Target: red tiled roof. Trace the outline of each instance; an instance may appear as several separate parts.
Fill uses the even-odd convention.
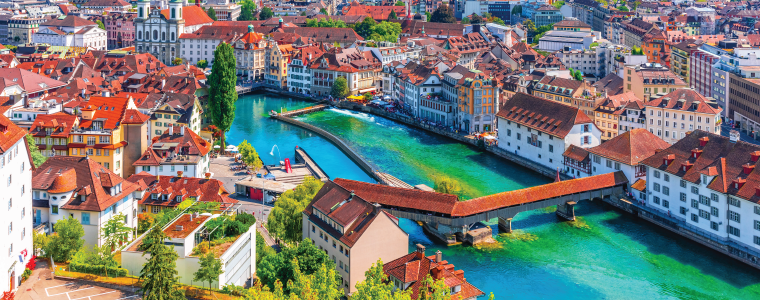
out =
[[[51,132],[50,136],[63,138],[68,137],[75,124],[77,123],[77,116],[61,112],[47,115],[43,114],[38,115],[31,126],[30,131],[34,136],[42,137],[47,136],[45,129],[48,128],[53,128],[53,132]]]
[[[644,179],[638,179],[635,183],[631,185],[631,188],[640,191],[644,191],[646,188],[646,180]]]
[[[83,103],[82,111],[87,111],[94,110],[95,112],[92,119],[82,119],[80,122],[80,128],[90,128],[93,120],[99,119],[103,119],[103,128],[108,129],[115,129],[124,120],[123,118],[126,112],[129,102],[129,98],[92,96],[88,99],[90,100]]]
[[[657,99],[646,102],[645,106],[651,106],[677,110],[689,111],[712,114],[718,114],[723,110],[718,106],[714,107],[708,104],[708,99],[699,93],[691,89],[677,89]],[[683,100],[686,102],[679,102]]]
[[[505,103],[496,116],[540,131],[557,137],[564,138],[576,124],[593,124],[592,120],[582,111],[575,107],[568,106],[549,100],[523,93],[517,93]]]
[[[211,216],[204,216],[202,215],[192,219],[190,214],[184,214],[174,222],[167,227],[164,231],[168,238],[185,238],[196,229],[202,225]],[[178,228],[182,228],[181,230],[177,230]]]
[[[210,18],[202,8],[194,5],[188,6],[182,6],[182,17],[185,21],[185,26],[192,26],[204,24],[211,24],[215,22]],[[161,14],[168,20],[169,18],[170,20],[169,9],[161,10]]]
[[[581,162],[589,159],[589,154],[587,150],[572,144],[564,151],[563,156],[567,157],[576,161]]]
[[[24,129],[16,125],[6,117],[0,113],[0,154],[4,154],[14,145],[21,139],[25,137],[27,133]]]
[[[460,291],[450,295],[450,300],[467,299],[472,299],[486,294],[476,288],[466,281],[462,270],[454,270],[454,265],[450,264],[446,261],[436,262],[435,256],[431,256],[425,257],[423,253],[415,251],[392,261],[388,262],[383,265],[383,271],[386,275],[394,277],[404,283],[411,284],[405,289],[412,292],[411,299],[419,299],[420,295],[420,290],[426,277],[429,275],[435,280],[442,280],[450,288],[460,285]]]
[[[151,118],[135,109],[127,109],[123,121],[124,124],[142,124],[146,122]]]
[[[122,178],[105,168],[95,161],[86,157],[56,156],[49,158],[39,167],[34,171],[32,181],[32,189],[47,190],[51,188],[59,189],[63,186],[71,185],[67,181],[74,177],[76,178],[76,187],[75,192],[77,196],[72,196],[61,208],[67,209],[91,211],[103,211],[136,190],[138,186],[129,182],[124,182]],[[103,187],[103,177],[107,177],[106,181],[111,185],[121,183],[122,187],[121,192],[113,196]],[[60,175],[65,175],[68,179],[62,183],[54,183]],[[71,170],[75,171],[75,176],[65,173]]]
[[[175,196],[182,196],[184,200],[189,197],[193,197],[202,202],[219,202],[222,208],[226,208],[239,201],[229,198],[229,193],[224,187],[221,181],[214,179],[196,178],[190,177],[158,176],[152,175],[146,172],[142,172],[131,176],[126,180],[135,183],[141,182],[146,186],[143,198],[138,200],[138,204],[172,207],[178,206],[180,202],[175,201]],[[151,194],[158,193],[164,194],[169,193],[167,202],[160,199],[152,199]]]
[[[74,27],[93,26],[97,26],[97,24],[91,21],[73,15],[69,15],[62,19],[52,19],[39,25],[44,26],[67,27]]]
[[[56,80],[18,68],[5,68],[0,74],[0,78],[10,81],[19,85],[26,93],[35,93],[60,87],[65,86],[66,83]]]
[[[642,128],[637,128],[617,136],[610,140],[595,147],[586,149],[588,152],[632,166],[638,165],[640,161],[644,160],[658,151],[669,147],[671,145],[647,130]]]

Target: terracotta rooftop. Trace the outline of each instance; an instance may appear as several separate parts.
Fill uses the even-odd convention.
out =
[[[219,203],[222,210],[228,208],[239,201],[229,198],[230,193],[225,189],[221,181],[214,179],[168,176],[155,176],[143,171],[142,172],[131,176],[126,180],[137,184],[141,182],[145,185],[145,192],[142,199],[138,199],[139,204],[144,205],[148,205],[170,207],[177,207],[181,201],[176,201],[176,196],[182,196],[181,200],[186,200],[189,198],[194,198],[198,201],[205,202],[215,202]],[[166,201],[160,196],[166,195]],[[152,198],[155,193],[156,199]]]
[[[210,25],[214,22],[206,13],[201,7],[194,5],[188,6],[182,6],[182,17],[185,21],[185,26],[192,26],[204,24],[208,24]],[[168,20],[169,18],[170,20],[169,9],[161,10],[161,14]]]
[[[194,231],[204,223],[204,222],[211,217],[200,215],[193,219],[191,214],[184,214],[174,222],[167,227],[164,231],[168,238],[174,238],[183,239],[187,237]]]
[[[604,143],[598,146],[586,149],[589,152],[628,165],[633,166],[637,165],[643,160],[654,154],[658,151],[670,147],[670,144],[643,128],[637,128],[619,135]]]
[[[723,109],[716,105],[714,107],[707,102],[711,102],[703,95],[691,89],[677,89],[657,99],[651,100],[645,103],[646,106],[651,107],[658,107],[677,110],[688,111],[711,114],[719,114]],[[708,123],[708,125],[712,125],[712,123]]]
[[[16,125],[4,115],[0,114],[0,154],[4,154],[12,147],[21,139],[25,137],[27,133],[24,129]]]
[[[570,132],[574,125],[581,124],[591,124],[593,127],[593,121],[580,109],[549,100],[523,93],[517,93],[505,103],[497,114],[497,117],[526,126],[557,137],[563,138]]]
[[[454,270],[454,265],[450,264],[444,260],[437,262],[435,255],[426,257],[422,252],[416,251],[389,262],[383,264],[383,271],[387,276],[392,276],[404,283],[410,283],[409,287],[405,289],[412,292],[411,299],[420,299],[420,289],[423,285],[424,279],[429,275],[435,280],[442,280],[450,289],[460,285],[460,291],[450,295],[450,300],[467,299],[472,299],[486,294],[484,293],[466,281],[463,270]]]

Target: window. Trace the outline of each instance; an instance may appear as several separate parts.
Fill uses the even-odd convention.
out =
[[[661,191],[660,186],[660,184],[658,183],[654,183],[653,187],[654,191],[660,192]]]
[[[717,204],[718,200],[718,195],[714,193],[711,193],[711,201],[716,202]]]
[[[606,165],[608,168],[612,168],[612,161],[608,159],[607,161],[606,159]]]
[[[754,213],[760,215],[760,206],[755,206],[754,209]]]
[[[694,208],[698,208],[699,206],[698,201],[693,199],[692,198],[691,207]]]
[[[710,225],[711,229],[712,229],[716,231],[720,230],[719,229],[718,223],[717,223],[713,221],[713,223],[712,221]]]
[[[51,214],[53,214],[57,215],[58,213],[58,206],[56,205],[52,205],[51,208]]]
[[[704,210],[699,210],[699,216],[707,220],[710,220],[710,216],[709,212],[708,212]]]
[[[718,208],[714,207],[711,207],[711,215],[717,217],[719,217],[719,213]]]
[[[736,207],[740,207],[740,200],[732,197],[729,197],[728,199],[729,205],[735,206]]]
[[[739,229],[729,225],[728,228],[728,233],[735,236],[740,237],[740,231]]]
[[[664,181],[669,182],[669,176],[668,174],[664,174],[664,178],[663,176]]]
[[[615,162],[615,169],[617,170],[621,170],[621,164],[617,162]]]
[[[728,216],[729,220],[739,223],[740,223],[740,214],[736,212],[729,210],[728,212]]]
[[[654,175],[655,178],[660,178],[660,172],[658,171],[654,171],[653,175]]]
[[[754,229],[760,231],[760,221],[755,220],[754,223]]]
[[[700,203],[705,205],[710,206],[710,199],[708,197],[700,195],[699,197],[699,201]]]
[[[699,194],[699,190],[698,187],[694,186],[691,188],[691,192],[694,194]]]
[[[684,193],[680,193],[680,201],[682,202],[686,202],[686,194]]]
[[[669,195],[669,187],[663,186],[662,189],[662,193],[665,195]]]
[[[653,202],[656,204],[660,204],[660,198],[656,196],[653,197]]]
[[[681,213],[679,214],[685,215],[687,210],[685,207],[680,207],[679,212]]]
[[[666,208],[669,208],[669,201],[663,199],[662,202],[662,206]]]
[[[694,222],[699,222],[699,219],[697,215],[692,213],[691,216],[691,220]]]
[[[81,221],[82,225],[89,225],[90,223],[90,213],[83,213],[85,212],[81,213]]]

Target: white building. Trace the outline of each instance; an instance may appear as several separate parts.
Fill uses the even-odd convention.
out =
[[[571,145],[583,148],[597,147],[601,142],[601,131],[582,110],[553,101],[522,93],[516,93],[510,100],[506,101],[496,116],[499,131],[498,142],[498,147],[508,152],[515,154],[552,169],[563,166],[563,153]]]
[[[218,214],[204,213],[199,215],[195,214],[185,214],[176,219],[173,223],[167,225],[162,229],[168,237],[163,243],[170,245],[179,256],[176,262],[176,269],[179,274],[179,283],[187,285],[201,285],[197,281],[193,283],[193,275],[200,267],[200,259],[199,254],[194,254],[193,249],[198,243],[198,237],[204,240],[208,240],[208,233],[217,228],[208,228],[209,221],[215,218],[226,217]],[[225,285],[245,286],[255,272],[256,242],[255,232],[256,222],[250,226],[248,231],[237,236],[233,241],[224,243],[213,247],[228,248],[224,250],[220,250],[221,254],[217,253],[216,258],[221,261],[223,272],[216,281],[211,283],[211,288],[221,289]],[[151,256],[140,250],[141,243],[147,232],[122,251],[121,264],[131,275],[140,274],[141,270]]]
[[[719,135],[721,130],[719,123],[722,109],[713,101],[711,101],[704,96],[691,89],[677,89],[665,95],[649,101],[645,103],[645,109],[647,112],[646,128],[651,132],[666,141],[672,144],[685,137],[687,133],[696,130],[702,130]]]
[[[712,67],[711,89],[709,94],[704,95],[711,96],[717,103],[723,109],[721,113],[723,117],[728,117],[730,106],[727,95],[730,95],[730,73],[737,72],[737,66],[760,66],[760,59],[757,58],[760,53],[760,49],[756,48],[734,48],[734,55],[722,54],[719,60],[715,62]]]
[[[194,32],[180,35],[179,40],[181,51],[180,57],[193,64],[203,60],[207,61],[211,68],[214,58],[214,52],[217,46],[223,43],[233,44],[234,41],[242,37],[247,31],[247,26],[203,26]]]
[[[564,49],[568,47],[573,50],[578,50],[589,49],[592,43],[596,42],[601,39],[601,32],[597,31],[590,31],[592,32],[582,31],[573,32],[554,30],[550,30],[543,35],[539,40],[539,44],[538,49],[548,51],[555,51]]]
[[[40,44],[49,44],[53,46],[64,46],[89,47],[98,50],[107,50],[107,40],[106,31],[99,28],[97,24],[88,20],[73,15],[69,15],[62,19],[53,19],[39,25],[41,29],[32,35],[32,42]]]
[[[757,180],[758,172],[757,163],[760,158],[760,147],[749,143],[731,141],[729,138],[699,130],[695,130],[669,148],[659,152],[641,162],[647,166],[646,189],[646,206],[656,211],[683,230],[687,228],[710,243],[722,248],[724,244],[735,255],[753,263],[760,261],[760,209],[756,199],[760,196],[760,186]]]
[[[154,138],[153,143],[142,155],[138,160],[133,163],[136,173],[146,172],[152,175],[174,176],[181,172],[184,176],[200,178],[205,177],[205,173],[209,172],[209,165],[210,163],[209,154],[212,148],[212,143],[203,139],[194,132],[183,125],[172,125],[161,135]]]
[[[146,0],[140,0],[138,3],[138,15],[134,22],[136,33],[135,48],[138,53],[150,53],[155,57],[165,64],[170,64],[174,58],[180,57],[180,49],[179,37],[183,34],[192,33],[205,25],[210,25],[214,22],[199,6],[183,6],[182,2],[175,0],[170,1],[168,9],[151,11],[151,2]]]
[[[236,66],[236,71],[237,75],[247,80],[262,80],[264,76],[266,51],[267,43],[262,34],[255,33],[253,25],[248,25],[248,32],[233,44],[237,65]]]
[[[56,156],[49,159],[34,171],[32,182],[35,224],[48,224],[49,231],[57,221],[71,217],[79,221],[83,226],[85,234],[83,240],[87,246],[102,246],[104,242],[101,232],[104,225],[113,217],[122,213],[126,218],[125,223],[127,227],[133,228],[137,227],[137,203],[138,185],[126,181],[111,171],[88,157]]]
[[[318,59],[324,52],[320,46],[308,46],[296,50],[288,65],[288,78],[287,83],[289,91],[298,93],[309,94],[311,91],[311,70],[308,66]]]
[[[4,270],[0,274],[0,291],[15,291],[20,283],[25,266],[29,259],[34,255],[32,245],[33,218],[32,211],[32,175],[33,165],[25,137],[27,132],[14,124],[7,118],[0,114],[0,181],[1,192],[0,199],[7,208],[3,207],[0,213],[2,228],[7,228],[7,232],[1,240],[2,249],[7,252],[0,261],[0,267]]]

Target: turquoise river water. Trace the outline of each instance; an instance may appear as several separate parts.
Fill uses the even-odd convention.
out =
[[[576,207],[577,222],[560,222],[551,209],[533,211],[519,214],[512,223],[516,233],[496,235],[497,244],[482,247],[460,246],[445,247],[431,242],[416,223],[402,218],[401,226],[409,234],[410,252],[417,243],[424,244],[430,253],[441,249],[444,259],[464,271],[468,281],[487,293],[493,292],[497,299],[760,299],[760,271],[740,263],[644,221],[618,211],[603,203],[581,202]],[[474,148],[382,118],[355,112],[332,109],[303,116],[299,120],[321,127],[344,139],[365,158],[380,169],[414,185],[422,183],[432,186],[434,176],[446,175],[460,181],[468,198],[548,183],[549,179]],[[292,157],[294,146],[303,146],[331,178],[344,178],[375,182],[336,147],[314,133],[268,118],[266,114],[269,110],[294,109],[313,105],[307,102],[263,95],[247,95],[238,99],[235,122],[226,137],[233,145],[248,140],[257,150],[267,164],[280,160],[276,149],[273,156],[269,154],[275,143],[280,150],[281,157]]]

